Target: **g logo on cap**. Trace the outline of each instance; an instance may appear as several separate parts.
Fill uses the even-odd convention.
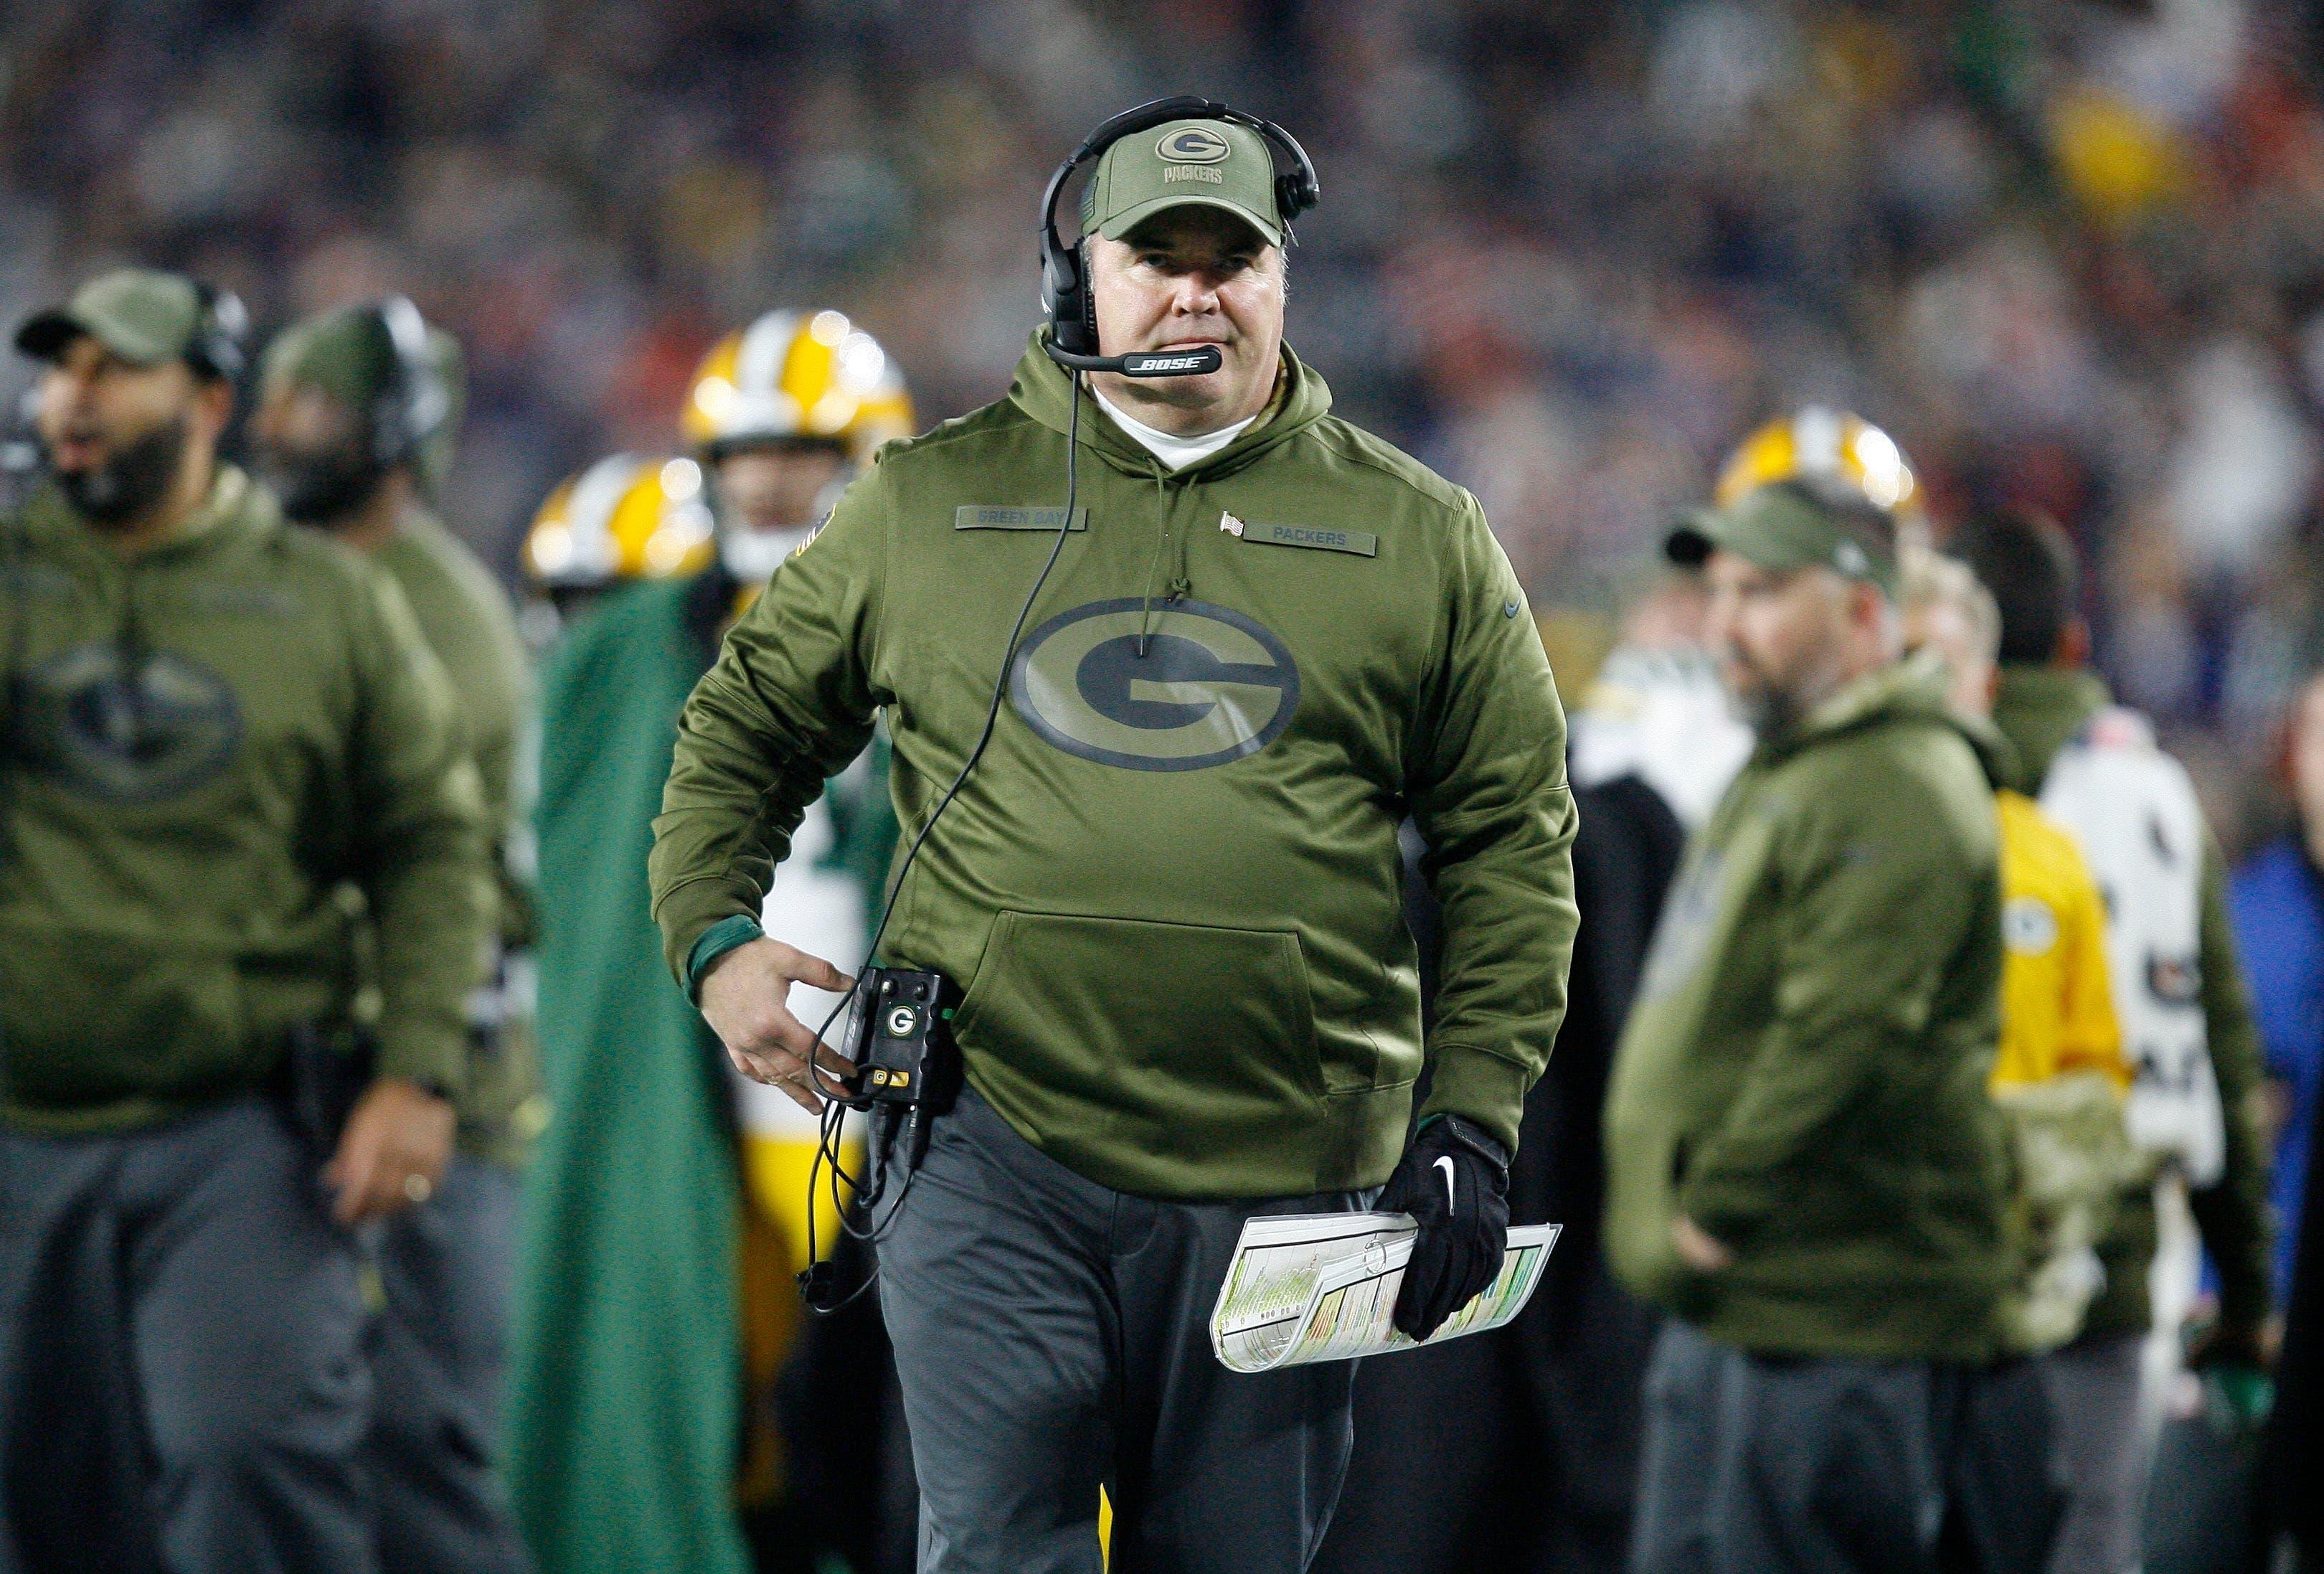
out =
[[[1093,603],[1061,614],[1033,632],[1011,665],[1010,691],[1015,708],[1030,727],[1052,746],[1084,759],[1125,769],[1162,772],[1197,770],[1231,762],[1267,747],[1286,728],[1300,701],[1299,674],[1289,652],[1274,634],[1239,611],[1188,599],[1150,607],[1139,597]],[[1142,657],[1138,653],[1141,623],[1148,631]]]
[[[1222,162],[1231,155],[1232,146],[1221,134],[1203,126],[1185,126],[1165,134],[1156,144],[1157,153],[1165,162],[1205,164]]]

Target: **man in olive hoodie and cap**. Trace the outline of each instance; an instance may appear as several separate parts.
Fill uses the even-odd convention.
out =
[[[2006,1162],[1999,1119],[1986,1089],[1996,1051],[2001,952],[1997,829],[1979,744],[1949,711],[1939,670],[1901,658],[1894,519],[1859,495],[1804,479],[1769,484],[1674,532],[1672,556],[1707,564],[1711,633],[1728,684],[1760,741],[1690,849],[1661,923],[1614,1070],[1606,1118],[1609,1255],[1625,1283],[1669,1311],[1647,1379],[1647,1434],[1632,1567],[1645,1574],[1698,1569],[1893,1570],[1927,1566],[1958,1475],[1942,1442],[1971,1369],[1997,1353],[1996,1311],[2014,1264],[2005,1238]]]
[[[463,741],[476,769],[492,838],[496,934],[486,980],[468,1000],[468,1065],[455,1151],[434,1192],[385,1224],[376,1255],[385,1307],[373,1343],[378,1411],[372,1451],[383,1569],[468,1574],[522,1569],[524,1557],[503,1488],[494,1472],[517,1237],[519,1171],[543,1116],[532,1029],[529,845],[520,753],[530,735],[530,671],[507,596],[489,570],[434,512],[453,455],[462,394],[458,345],[401,296],[306,319],[277,336],[263,359],[254,430],[266,478],[288,516],[361,553],[395,581],[452,684]]]
[[[374,1567],[362,1449],[372,1417],[353,1227],[408,1207],[441,1181],[468,1063],[462,1006],[478,978],[487,925],[482,805],[443,676],[393,586],[340,547],[285,524],[268,495],[216,456],[241,358],[229,305],[182,276],[125,269],[99,278],[19,330],[18,347],[45,363],[36,403],[51,473],[5,527],[7,756],[0,762],[0,1559],[35,1569],[368,1569]],[[355,940],[339,889],[360,888],[377,929],[379,1003],[368,1084],[340,1124],[323,1058],[354,1033]]]
[[[899,891],[881,959],[942,972],[967,987],[954,1024],[968,1081],[894,1209],[879,1263],[920,1485],[922,1569],[1097,1571],[1099,1486],[1111,1495],[1116,1567],[1296,1573],[1314,1554],[1346,1469],[1352,1371],[1342,1361],[1237,1376],[1213,1356],[1206,1324],[1240,1229],[1252,1214],[1353,1211],[1373,1199],[1421,1223],[1396,1320],[1423,1336],[1490,1281],[1505,1245],[1507,1160],[1563,1010],[1573,910],[1563,715],[1524,594],[1472,496],[1329,412],[1329,389],[1282,341],[1284,227],[1267,145],[1243,124],[1193,118],[1124,135],[1101,159],[1084,212],[1097,337],[1106,354],[1218,348],[1217,371],[1149,382],[1067,373],[1036,334],[1007,399],[883,450],[735,627],[686,708],[650,869],[669,960],[745,1071],[819,1104],[806,1069],[815,1033],[781,1007],[791,981],[848,988],[833,968],[756,931],[768,875],[807,804],[887,714],[906,843],[959,785]],[[1445,915],[1430,1093],[1415,1132],[1413,1087],[1423,1062],[1415,944],[1402,920],[1398,821],[1409,811],[1431,848],[1425,866]]]

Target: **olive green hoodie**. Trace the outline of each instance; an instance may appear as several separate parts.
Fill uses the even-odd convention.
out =
[[[1074,1170],[1118,1190],[1171,1198],[1286,1196],[1380,1182],[1401,1151],[1422,1055],[1415,946],[1400,915],[1397,824],[1408,810],[1427,838],[1446,936],[1429,1109],[1470,1116],[1513,1147],[1525,1090],[1543,1068],[1560,1017],[1573,928],[1563,713],[1524,596],[1472,496],[1329,413],[1328,388],[1288,352],[1273,410],[1214,456],[1173,473],[1081,396],[1076,517],[1021,640],[990,747],[912,869],[882,950],[888,961],[939,968],[967,986],[955,1024],[972,1082],[1017,1130]],[[683,978],[695,941],[717,921],[752,913],[807,800],[862,746],[881,707],[893,733],[893,790],[908,843],[977,740],[1013,621],[1058,536],[1074,401],[1065,374],[1031,347],[1007,400],[888,449],[734,629],[685,712],[650,869],[670,966]]]
[[[2219,1273],[2221,1327],[2241,1335],[2255,1335],[2269,1311],[2268,1149],[2264,1136],[2263,1056],[2226,908],[2223,856],[2207,825],[2200,869],[2198,963],[2206,1037],[2221,1101],[2226,1141],[2223,1178],[2189,1199],[2203,1240]],[[2038,797],[2058,751],[2112,700],[2104,681],[2087,671],[2010,663],[2001,670],[1994,720],[2017,752],[2017,790]],[[2098,1252],[2107,1282],[2085,1319],[2084,1337],[2101,1338],[2144,1333],[2152,1323],[2148,1275],[2158,1241],[2153,1188],[2142,1183],[2125,1194]]]
[[[1996,1310],[2016,1263],[2003,1224],[2008,1178],[2000,1118],[1986,1089],[1997,1047],[2001,942],[1996,819],[1978,730],[1950,715],[1934,672],[1910,662],[1858,680],[1789,732],[1764,739],[1692,846],[1662,920],[1613,1073],[1606,1117],[1609,1256],[1625,1283],[1724,1342],[1754,1351],[1879,1359],[1982,1360],[1997,1349]],[[1711,1273],[1692,1271],[1675,1255],[1671,1224],[1683,1212],[1733,1252],[1732,1264]]]
[[[14,696],[9,757],[0,764],[0,1119],[50,1131],[129,1128],[260,1084],[277,1065],[294,1024],[345,1022],[356,983],[349,914],[332,893],[352,880],[380,916],[380,1070],[459,1091],[466,1071],[463,1001],[479,976],[489,912],[478,782],[459,742],[446,683],[392,585],[343,549],[285,524],[264,492],[226,468],[203,511],[172,539],[132,556],[116,551],[50,486],[6,523],[0,630]]]
[[[430,513],[413,507],[369,557],[402,591],[421,634],[450,680],[456,711],[477,771],[495,873],[499,967],[471,1038],[471,1073],[458,1108],[462,1145],[472,1153],[511,1167],[522,1162],[544,1117],[531,1003],[529,770],[520,767],[521,752],[528,744],[532,704],[530,666],[506,593],[475,553]]]

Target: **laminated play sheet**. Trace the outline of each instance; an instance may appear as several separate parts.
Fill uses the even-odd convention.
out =
[[[1417,1227],[1406,1214],[1363,1213],[1264,1217],[1248,1220],[1226,1274],[1210,1326],[1213,1347],[1222,1364],[1238,1372],[1260,1372],[1308,1362],[1349,1358],[1416,1347],[1392,1325],[1392,1313]],[[1538,1284],[1562,1227],[1552,1224],[1511,1227],[1502,1270],[1490,1286],[1451,1316],[1427,1341],[1431,1344],[1504,1326],[1520,1312]]]

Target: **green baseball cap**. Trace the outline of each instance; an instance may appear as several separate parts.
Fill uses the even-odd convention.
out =
[[[379,306],[353,306],[300,320],[275,336],[260,361],[261,398],[293,384],[313,385],[353,412],[370,412],[402,375],[394,344],[383,324]],[[430,323],[424,326],[424,364],[415,369],[430,381],[414,454],[423,475],[431,484],[439,483],[451,464],[453,441],[465,404],[465,357],[456,338]]]
[[[20,351],[37,359],[54,361],[73,339],[87,334],[125,360],[144,366],[182,356],[198,360],[204,308],[200,289],[192,279],[178,273],[139,268],[125,268],[106,273],[85,283],[66,304],[34,314],[21,325],[14,341]]]
[[[1846,578],[1871,583],[1893,600],[1897,594],[1899,575],[1893,516],[1863,496],[1794,478],[1759,486],[1723,509],[1702,509],[1683,516],[1665,541],[1665,553],[1672,561],[1688,566],[1701,565],[1715,549],[1729,549],[1761,568],[1779,571],[1813,566],[1828,567]]]
[[[275,336],[260,361],[260,387],[263,395],[289,384],[312,384],[351,410],[367,410],[396,375],[393,348],[378,328],[374,316],[359,308],[348,308],[300,320]]]
[[[1282,225],[1276,202],[1274,166],[1264,139],[1254,130],[1227,122],[1200,118],[1176,120],[1121,138],[1107,149],[1082,192],[1082,230],[1118,241],[1144,219],[1171,208],[1192,205],[1217,208],[1244,219],[1271,245],[1282,245]]]

